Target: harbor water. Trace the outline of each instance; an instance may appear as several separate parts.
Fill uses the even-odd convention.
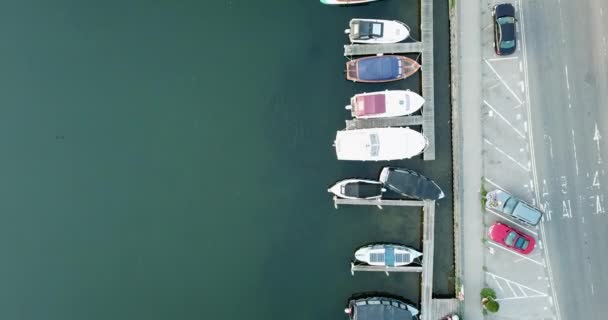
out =
[[[420,74],[391,84],[356,84],[345,81],[344,30],[352,17],[402,20],[412,27],[412,37],[419,39],[419,3],[412,0],[384,0],[366,5],[339,7],[323,5],[316,0],[130,1],[56,1],[22,0],[4,2],[0,15],[3,50],[0,104],[1,185],[0,263],[0,319],[281,319],[347,319],[342,311],[350,294],[369,291],[391,292],[418,304],[421,278],[418,274],[349,273],[349,263],[355,248],[371,242],[399,242],[421,250],[422,212],[413,208],[342,207],[335,211],[326,187],[346,177],[376,178],[381,167],[389,164],[414,169],[434,179],[448,196],[437,203],[434,276],[434,296],[454,295],[451,136],[449,94],[448,0],[434,2],[436,159],[370,163],[337,161],[332,144],[336,130],[342,129],[349,114],[344,108],[354,93],[400,88],[420,91]]]

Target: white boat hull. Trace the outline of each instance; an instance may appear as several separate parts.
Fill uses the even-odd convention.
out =
[[[349,29],[345,30],[345,33],[349,34],[349,39],[351,43],[370,44],[384,44],[397,43],[406,40],[410,35],[409,27],[401,21],[391,20],[369,19],[352,19],[349,23]],[[381,24],[382,31],[381,34],[376,34],[372,33],[369,37],[360,37],[361,30],[359,30],[361,22],[365,22],[375,24],[379,30]]]
[[[372,245],[359,248],[355,253],[355,258],[356,260],[372,266],[387,266],[396,267],[409,265],[423,254],[411,248],[399,245],[391,245],[379,244],[377,245]],[[391,247],[395,256],[399,256],[403,259],[388,258],[382,259],[373,258],[376,257],[388,255],[387,248]]]
[[[422,153],[428,145],[428,140],[421,133],[409,128],[396,127],[378,128],[347,130],[337,131],[336,138],[334,144],[338,160],[369,161],[386,161],[404,159],[409,159]]]
[[[350,199],[378,199],[382,197],[382,194],[385,190],[382,183],[378,181],[373,180],[359,179],[346,179],[338,182],[328,189],[328,192],[332,193],[337,196],[341,198]],[[375,191],[377,190],[377,193],[366,195],[360,195],[356,196],[347,192],[346,187],[351,184],[368,185]]]
[[[380,118],[404,116],[412,114],[421,109],[425,101],[423,97],[413,91],[407,90],[385,90],[387,91],[357,94],[351,98],[351,104],[345,107],[346,109],[351,110],[352,117],[361,119]],[[369,111],[369,104],[376,100],[374,97],[378,97],[383,96],[381,100],[383,100],[381,111]]]

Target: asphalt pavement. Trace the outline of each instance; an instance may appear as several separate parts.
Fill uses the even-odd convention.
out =
[[[527,93],[530,103],[530,129],[533,137],[532,156],[534,174],[535,202],[544,210],[545,215],[541,230],[548,257],[548,265],[557,298],[555,303],[561,319],[600,319],[605,317],[604,305],[608,292],[608,257],[605,252],[608,226],[608,196],[605,191],[608,186],[607,168],[608,148],[605,142],[608,137],[608,43],[608,2],[601,0],[536,0],[522,2],[523,39],[527,50],[527,82],[529,86]]]

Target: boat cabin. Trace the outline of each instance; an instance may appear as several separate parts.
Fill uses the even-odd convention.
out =
[[[384,33],[384,24],[380,22],[360,21],[353,21],[351,29],[351,39],[356,40],[367,40],[377,38],[381,38]]]

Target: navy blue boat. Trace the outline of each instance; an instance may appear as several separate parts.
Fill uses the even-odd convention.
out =
[[[395,55],[387,55],[385,56],[377,56],[367,57],[351,60],[346,63],[347,75],[347,79],[356,82],[386,82],[404,79],[416,72],[421,66],[414,60],[407,57]]]

